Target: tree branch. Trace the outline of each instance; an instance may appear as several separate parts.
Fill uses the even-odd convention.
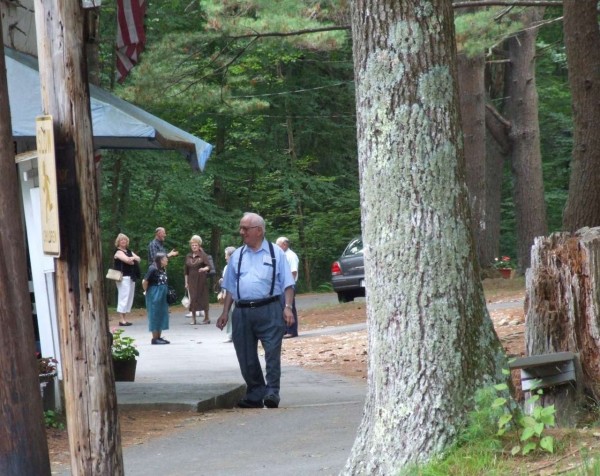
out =
[[[324,27],[322,28],[306,29],[289,32],[271,32],[261,33],[255,32],[255,33],[235,36],[231,36],[228,38],[235,39],[251,38],[272,37],[281,37],[296,36],[300,35],[333,31],[350,30],[351,27],[348,25],[342,25],[338,26]]]
[[[510,142],[508,138],[508,133],[511,127],[511,123],[507,120],[490,104],[486,104],[486,118],[485,122],[486,128],[497,143],[503,153],[507,153],[510,149]]]
[[[560,0],[555,1],[549,0],[517,0],[513,1],[509,0],[481,0],[477,1],[468,1],[456,2],[451,5],[456,9],[461,8],[479,7],[494,6],[519,6],[542,7],[562,6],[563,2]]]
[[[456,9],[462,8],[496,6],[515,6],[544,7],[563,6],[562,0],[475,0],[471,1],[456,2],[451,5]],[[328,27],[298,30],[289,32],[269,32],[261,33],[257,32],[241,35],[229,36],[230,39],[273,37],[285,37],[333,31],[343,31],[352,29],[350,25],[338,25]]]

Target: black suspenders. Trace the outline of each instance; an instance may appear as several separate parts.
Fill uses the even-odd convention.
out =
[[[273,244],[269,240],[268,244],[271,257],[273,271],[272,269],[272,279],[270,291],[268,296],[273,296],[274,287],[276,272],[276,261]],[[246,245],[245,244],[240,253],[238,264],[237,275],[237,295],[240,299],[239,287],[239,283],[241,266],[243,254],[246,249]]]
[[[273,296],[274,287],[276,272],[276,260],[274,252],[273,244],[269,241],[268,243],[270,252],[273,270],[272,273],[272,281],[269,296]]]

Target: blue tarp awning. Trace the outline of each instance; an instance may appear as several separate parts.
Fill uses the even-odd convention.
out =
[[[98,149],[173,149],[184,153],[194,168],[203,170],[213,148],[210,144],[118,97],[98,87],[90,85],[90,94],[94,147]],[[24,140],[35,141],[35,117],[43,115],[37,59],[6,47],[5,53],[13,135],[14,141]]]

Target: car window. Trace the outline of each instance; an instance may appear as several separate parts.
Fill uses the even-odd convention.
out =
[[[352,240],[346,248],[343,254],[343,256],[349,256],[363,253],[363,245],[362,240],[361,238],[357,238],[353,240]]]

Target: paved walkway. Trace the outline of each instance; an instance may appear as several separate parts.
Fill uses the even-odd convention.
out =
[[[190,326],[182,313],[172,312],[171,328],[163,333],[171,345],[151,345],[146,320],[137,320],[133,326],[124,328],[127,334],[135,338],[140,352],[135,382],[117,382],[117,397],[119,406],[133,405],[139,408],[200,411],[229,409],[211,413],[199,424],[124,450],[124,462],[127,475],[161,476],[198,475],[219,475],[238,476],[270,474],[295,476],[339,474],[350,452],[361,417],[367,383],[294,367],[282,367],[281,406],[277,409],[230,409],[245,392],[232,343],[223,343],[227,336],[214,326],[217,315],[216,308],[211,325]],[[335,294],[320,296],[318,300],[307,298],[297,299],[300,309],[337,303]],[[337,328],[329,328],[303,332],[304,336],[352,331],[364,328],[365,323]],[[69,471],[62,468],[53,468],[53,474],[70,475]],[[523,302],[500,303],[500,307],[518,307]]]
[[[245,388],[232,344],[224,342],[226,334],[215,327],[217,309],[210,325],[189,325],[182,312],[171,313],[170,328],[162,334],[171,341],[171,345],[151,345],[146,320],[136,320],[133,326],[123,328],[127,334],[135,338],[139,353],[135,382],[116,382],[118,406],[154,409],[202,411],[228,409],[210,413],[202,423],[140,445],[124,448],[124,462],[127,475],[161,476],[190,475],[249,475],[266,473],[293,476],[338,474],[348,457],[362,413],[366,388],[365,383],[323,373],[308,371],[295,366],[282,368],[281,403],[279,409],[230,409],[244,393]],[[53,467],[53,475],[70,475],[70,471],[62,467]],[[327,305],[321,297],[317,305]]]

